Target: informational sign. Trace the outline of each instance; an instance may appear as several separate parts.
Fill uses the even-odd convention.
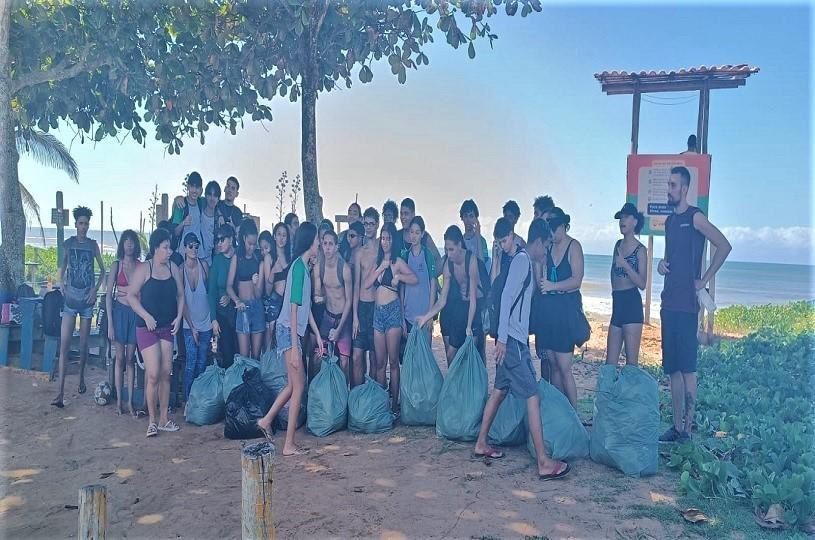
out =
[[[70,215],[68,209],[63,209],[61,214],[57,208],[51,208],[51,223],[58,226],[65,226],[69,223]]]
[[[708,214],[711,156],[706,154],[687,153],[676,155],[629,155],[627,163],[627,201],[633,203],[645,217],[645,223],[641,234],[654,235],[664,235],[666,218],[674,211],[668,204],[667,192],[671,168],[678,166],[685,166],[690,173],[691,179],[687,199],[690,205],[699,207],[704,213]]]

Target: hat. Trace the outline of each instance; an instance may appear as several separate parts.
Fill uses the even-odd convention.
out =
[[[634,204],[630,202],[626,202],[623,206],[619,211],[614,214],[614,219],[619,219],[625,215],[637,217],[639,214],[639,212]]]
[[[200,246],[200,241],[198,237],[195,233],[191,232],[189,232],[184,236],[183,241],[183,245],[186,246],[194,242],[199,244]]]

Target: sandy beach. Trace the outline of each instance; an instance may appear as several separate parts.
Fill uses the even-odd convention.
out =
[[[677,477],[663,466],[657,476],[636,480],[587,460],[575,462],[571,477],[559,482],[539,483],[525,447],[509,448],[507,458],[490,463],[470,458],[471,445],[439,439],[432,428],[398,427],[384,435],[360,435],[344,431],[319,440],[302,429],[299,441],[313,450],[309,456],[277,459],[274,474],[274,513],[279,538],[365,537],[374,538],[469,538],[543,536],[551,538],[672,537],[679,532],[653,519],[628,517],[631,505],[674,501]],[[200,427],[184,424],[181,432],[145,440],[146,420],[115,416],[113,408],[94,405],[92,394],[76,395],[76,375],[67,377],[65,410],[48,406],[55,385],[29,374],[3,368],[0,372],[2,419],[0,487],[0,527],[7,538],[65,538],[77,534],[77,490],[85,484],[98,483],[108,487],[109,538],[240,538],[240,441],[224,440],[222,424]],[[580,399],[590,398],[604,350],[606,317],[591,316],[593,334],[585,357],[574,366]],[[643,339],[643,361],[652,363],[659,355],[658,327],[646,327]],[[89,370],[89,388],[105,377],[103,370],[95,366]],[[443,371],[447,371],[438,339],[433,346]],[[494,364],[490,359],[488,372],[494,377]]]

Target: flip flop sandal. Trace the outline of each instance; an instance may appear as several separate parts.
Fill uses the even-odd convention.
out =
[[[493,452],[483,453],[472,451],[472,457],[476,459],[481,459],[485,458],[494,459],[501,459],[506,455],[502,451],[496,450],[491,451]]]
[[[64,408],[64,401],[61,399],[56,399],[51,402],[51,405],[56,407],[59,408]]]
[[[257,428],[260,430],[267,442],[271,443],[269,444],[274,444],[273,441],[271,432],[262,427],[260,424],[257,424]]]
[[[172,420],[168,420],[168,422],[162,426],[159,426],[157,429],[161,431],[170,432],[175,432],[180,431],[181,428]]]
[[[148,426],[146,434],[147,439],[148,438],[153,437],[158,435],[158,428],[156,423],[151,422]]]
[[[565,463],[565,467],[556,473],[545,474],[539,475],[539,479],[542,481],[554,480],[563,478],[570,472],[571,466],[567,463]]]
[[[78,392],[79,394],[83,394],[87,392],[87,388],[84,382],[81,382],[78,388]]]

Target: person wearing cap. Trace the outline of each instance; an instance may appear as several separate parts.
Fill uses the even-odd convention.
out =
[[[208,294],[209,308],[213,334],[217,340],[217,347],[220,358],[219,365],[224,368],[231,366],[238,349],[235,325],[236,319],[235,307],[227,293],[227,282],[231,260],[235,254],[234,243],[234,230],[231,225],[223,224],[217,228],[214,240],[216,253],[209,271],[207,288]]]
[[[188,232],[194,232],[201,239],[202,215],[206,206],[205,200],[201,197],[203,189],[203,181],[201,176],[198,172],[193,171],[186,177],[185,184],[187,195],[179,202],[174,207],[171,220],[172,220],[173,230],[171,231],[174,236],[173,249],[178,248],[178,243]]]
[[[548,222],[553,234],[553,243],[546,256],[546,273],[537,283],[543,296],[541,303],[542,331],[540,336],[541,346],[552,365],[551,381],[569,400],[573,407],[577,406],[576,385],[572,370],[572,364],[575,347],[583,345],[588,339],[588,323],[583,312],[580,289],[584,275],[584,257],[581,244],[569,236],[570,216],[557,206],[550,210],[550,216]]]
[[[537,471],[540,480],[551,480],[563,478],[570,472],[571,466],[566,462],[554,460],[547,456],[544,444],[538,387],[528,345],[528,328],[531,297],[535,285],[532,275],[532,261],[542,261],[546,259],[551,239],[551,230],[543,219],[534,219],[529,228],[527,250],[519,248],[512,234],[511,224],[504,218],[500,218],[495,225],[494,232],[502,251],[511,257],[509,268],[500,296],[500,306],[495,349],[496,372],[493,390],[485,406],[478,437],[473,452],[474,457],[497,459],[504,457],[504,453],[488,445],[488,434],[500,406],[508,393],[512,393],[515,398],[525,401],[529,430],[535,452]]]
[[[623,238],[615,243],[610,275],[612,290],[612,314],[607,339],[606,364],[617,365],[624,343],[626,364],[637,366],[644,318],[642,298],[640,290],[645,288],[647,272],[647,248],[634,236],[639,234],[644,224],[644,217],[631,202],[626,202],[614,216],[619,222],[619,228]]]
[[[195,233],[190,232],[183,237],[183,244],[185,251],[185,261],[182,267],[182,279],[184,288],[183,337],[185,348],[186,361],[184,373],[185,402],[188,400],[193,381],[204,372],[212,334],[212,321],[208,299],[206,282],[208,269],[207,264],[198,256],[202,245]]]
[[[670,379],[673,415],[673,424],[660,438],[660,442],[685,442],[689,440],[694,417],[697,389],[696,371],[698,347],[697,333],[699,306],[697,295],[713,277],[725,261],[732,248],[725,236],[706,217],[699,208],[688,205],[687,195],[691,180],[690,173],[687,168],[679,166],[671,169],[668,185],[667,204],[674,210],[665,221],[665,256],[658,266],[658,272],[664,276],[664,286],[661,297],[661,328],[663,369]],[[705,239],[711,242],[713,255],[709,266],[703,275],[701,271]]]

